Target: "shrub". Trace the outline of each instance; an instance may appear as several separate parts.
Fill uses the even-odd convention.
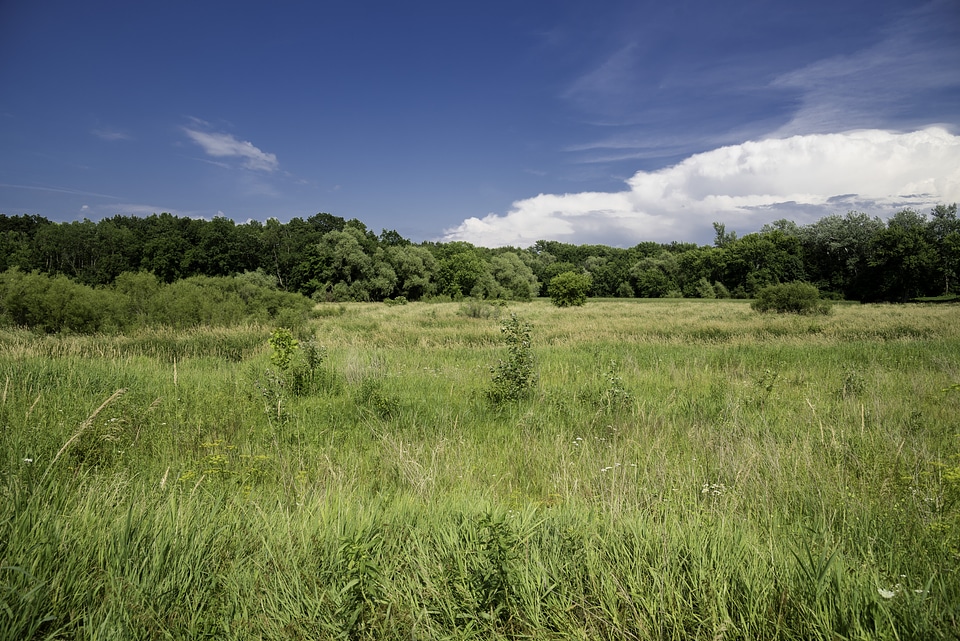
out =
[[[830,310],[829,304],[820,298],[819,290],[811,284],[802,282],[794,282],[776,285],[769,285],[758,290],[751,307],[757,311],[762,312],[773,311],[779,313],[818,314],[827,314]]]
[[[24,273],[15,268],[0,274],[0,322],[16,326],[36,328],[49,333],[65,331],[92,333],[120,328],[127,320],[119,311],[123,307],[121,297],[111,291],[96,289],[74,282],[62,275],[53,277],[38,273]]]
[[[505,402],[518,400],[528,397],[537,382],[530,336],[531,326],[517,318],[516,314],[511,314],[509,318],[502,323],[501,330],[508,354],[507,360],[499,360],[498,365],[492,368],[492,386],[487,395],[495,404],[499,405]]]
[[[548,288],[548,294],[555,306],[562,307],[583,305],[586,301],[587,294],[591,286],[592,280],[589,274],[579,273],[568,271],[560,274],[551,279]]]
[[[481,319],[499,318],[502,307],[499,303],[503,301],[497,301],[493,303],[470,297],[465,299],[461,305],[457,313],[458,315],[470,318]]]

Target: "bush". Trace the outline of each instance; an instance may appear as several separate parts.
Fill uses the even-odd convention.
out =
[[[793,282],[776,285],[769,285],[758,290],[751,307],[757,311],[762,312],[773,311],[779,313],[814,314],[827,314],[830,310],[829,303],[821,299],[819,291],[816,287],[808,283],[800,282]]]
[[[535,387],[538,377],[535,371],[535,365],[531,342],[531,326],[517,318],[514,313],[502,323],[501,330],[508,354],[507,360],[500,360],[497,366],[491,368],[492,375],[492,386],[487,393],[488,398],[497,406],[509,401],[515,401],[528,397]]]
[[[117,277],[112,288],[95,288],[75,282],[63,275],[53,276],[10,269],[0,274],[0,324],[34,328],[50,333],[65,331],[83,333],[123,331],[133,327],[163,325],[176,328],[199,326],[236,326],[244,323],[275,321],[296,331],[304,326],[313,306],[310,300],[299,294],[280,291],[259,282],[265,278],[252,272],[238,277],[193,277],[165,285],[149,273],[124,273]]]
[[[478,319],[498,319],[505,304],[503,301],[488,302],[471,297],[464,300],[457,313],[460,316]]]
[[[75,282],[63,275],[52,277],[38,273],[24,273],[13,267],[0,275],[0,323],[16,326],[35,328],[50,334],[63,331],[90,333],[119,329],[127,320],[120,311],[123,306],[120,298],[111,291],[92,288]]]
[[[580,306],[586,302],[587,293],[590,289],[592,280],[589,274],[579,273],[568,271],[560,274],[551,279],[548,288],[548,294],[554,305],[559,307]]]

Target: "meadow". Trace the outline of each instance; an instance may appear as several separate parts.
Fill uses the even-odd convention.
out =
[[[826,316],[759,314],[739,300],[608,300],[561,310],[542,300],[501,306],[483,303],[321,304],[284,363],[273,326],[139,330],[117,335],[48,335],[0,328],[0,639],[954,639],[960,636],[960,320],[956,305],[838,305]],[[495,403],[490,400],[492,369],[508,355],[501,326],[512,314],[529,325],[536,378],[526,399]]]

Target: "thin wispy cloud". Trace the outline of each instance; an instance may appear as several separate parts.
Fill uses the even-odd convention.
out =
[[[814,58],[787,43],[770,42],[766,55],[757,56],[755,51],[718,47],[719,40],[700,50],[694,41],[687,48],[671,51],[668,65],[659,64],[668,42],[647,31],[646,39],[622,40],[573,79],[560,96],[596,126],[597,136],[564,147],[570,160],[579,163],[615,163],[634,159],[650,167],[657,159],[675,163],[677,157],[751,139],[874,128],[908,131],[938,123],[955,122],[960,89],[960,6],[953,0],[932,0],[901,12],[872,37],[864,35],[861,49]],[[726,16],[710,14],[711,19],[726,20]]]
[[[629,42],[613,52],[593,68],[576,78],[561,95],[565,99],[569,100],[592,112],[597,111],[600,105],[602,112],[620,111],[623,101],[630,101],[636,86],[638,58],[636,42]]]
[[[120,197],[104,194],[68,188],[50,186],[36,185],[29,185],[0,183],[0,188],[17,189],[30,190],[73,195],[86,196],[119,200]]]
[[[103,140],[112,142],[115,141],[133,141],[133,136],[126,132],[117,129],[107,128],[97,128],[90,131],[93,135]]]
[[[239,140],[231,134],[205,131],[184,126],[183,130],[191,140],[202,148],[206,154],[215,158],[226,158],[239,159],[245,168],[256,171],[272,172],[278,169],[279,165],[276,155],[263,151],[248,141]]]
[[[529,246],[541,239],[628,246],[644,241],[682,241],[705,242],[712,236],[712,221],[723,221],[731,229],[748,232],[783,217],[804,225],[826,215],[854,209],[884,216],[901,207],[928,208],[939,203],[960,201],[960,138],[939,127],[908,133],[871,130],[759,140],[692,155],[679,164],[656,171],[639,171],[627,181],[628,190],[617,192],[588,192],[558,195],[544,194],[516,202],[507,214],[468,219],[445,233],[443,241],[462,240],[485,246]]]
[[[849,55],[831,57],[781,75],[772,82],[772,88],[798,92],[801,104],[790,120],[773,134],[779,136],[800,133],[820,133],[841,131],[856,127],[897,127],[905,118],[904,113],[919,102],[934,106],[938,101],[933,95],[960,90],[960,46],[960,9],[948,0],[931,2],[921,6],[892,25],[879,43]],[[926,122],[936,122],[937,114],[931,112]]]

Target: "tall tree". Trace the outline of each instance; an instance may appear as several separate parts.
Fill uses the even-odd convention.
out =
[[[882,220],[860,212],[848,212],[845,216],[833,215],[825,217],[810,225],[800,228],[799,235],[803,249],[804,264],[809,280],[822,290],[840,293],[850,299],[862,299],[872,286],[866,277],[873,238],[886,227]]]
[[[873,286],[865,298],[869,300],[882,300],[905,302],[916,296],[932,293],[928,288],[936,272],[937,252],[927,233],[925,215],[908,209],[897,213],[888,222],[886,228],[875,235],[871,243],[871,254],[868,263]]]
[[[960,220],[957,216],[957,203],[948,206],[940,204],[933,208],[928,225],[928,230],[938,254],[938,259],[936,268],[943,283],[943,294],[948,295],[956,285],[960,268]]]

